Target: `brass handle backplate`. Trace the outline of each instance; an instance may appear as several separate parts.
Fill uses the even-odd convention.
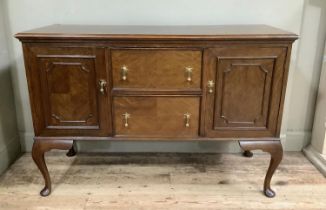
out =
[[[192,77],[193,69],[192,67],[188,67],[184,68],[187,70],[185,70],[186,80],[187,82],[191,82],[192,81]]]
[[[214,84],[213,80],[209,80],[207,84],[208,89],[208,93],[213,93],[214,91],[213,90],[215,83]]]
[[[106,88],[106,84],[108,83],[104,80],[99,80],[99,87],[100,89],[99,90],[101,94],[105,94]]]
[[[121,78],[123,81],[127,80],[127,76],[128,70],[127,66],[123,65],[121,68]]]
[[[185,123],[185,127],[190,127],[190,118],[191,114],[187,113],[184,114]]]
[[[129,117],[130,119],[130,114],[126,112],[127,113],[122,114],[122,115],[124,118],[124,127],[128,127],[129,126],[128,121]]]

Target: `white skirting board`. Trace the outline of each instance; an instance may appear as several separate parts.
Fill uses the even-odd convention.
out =
[[[17,158],[21,153],[21,148],[19,144],[19,140],[17,135],[16,137],[15,137],[9,141],[8,142],[0,151],[0,174],[6,170]]]
[[[326,177],[326,156],[323,155],[319,153],[310,145],[309,146],[303,149],[303,153],[304,153],[308,160],[310,160],[313,165]]]
[[[311,140],[311,131],[287,131],[287,133],[285,134],[281,134],[281,138],[282,144],[284,151],[301,151],[307,146],[308,146]]]

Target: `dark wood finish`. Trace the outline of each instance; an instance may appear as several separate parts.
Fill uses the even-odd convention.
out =
[[[194,89],[190,88],[186,89],[176,89],[148,88],[116,88],[112,89],[112,95],[115,96],[122,96],[131,95],[129,96],[136,95],[170,95],[181,96],[185,95],[198,96],[202,96],[202,90],[198,89]]]
[[[55,47],[51,48],[44,46],[28,46],[24,45],[24,51],[26,66],[26,73],[30,88],[34,90],[30,92],[30,99],[32,106],[32,110],[34,121],[34,128],[37,136],[70,135],[84,135],[108,136],[112,131],[110,120],[110,93],[107,86],[104,95],[99,92],[98,82],[101,80],[108,81],[108,75],[106,68],[105,50],[101,48]]]
[[[68,156],[76,155],[72,144],[72,140],[99,140],[186,141],[239,140],[246,156],[250,156],[253,149],[261,149],[272,154],[271,163],[265,179],[264,192],[269,197],[276,195],[270,188],[270,180],[282,156],[282,148],[279,141],[282,115],[292,42],[298,37],[294,34],[263,25],[237,26],[96,26],[55,25],[17,34],[16,37],[23,42],[23,47],[35,136],[35,142],[33,148],[33,158],[44,176],[45,186],[40,195],[47,196],[51,189],[50,179],[44,160],[44,152],[53,149],[69,149]],[[126,79],[122,80],[121,68],[124,64],[128,69]],[[187,81],[189,75],[186,71],[187,66],[192,68],[191,81]],[[124,113],[128,113],[128,127],[124,118]],[[187,125],[186,113],[190,113],[189,126]]]
[[[73,140],[43,140],[35,139],[33,146],[32,153],[32,157],[35,163],[41,172],[45,181],[45,187],[41,190],[40,194],[43,196],[48,196],[51,192],[51,181],[50,177],[45,161],[44,157],[44,153],[53,149],[55,149],[66,150],[71,148],[73,144]]]
[[[156,97],[147,97],[139,96],[137,97],[115,97],[113,101],[115,135],[117,136],[126,137],[130,136],[135,137],[168,137],[172,138],[179,137],[197,137],[199,128],[199,113],[200,97],[162,97],[164,96]],[[128,120],[129,127],[124,127],[125,121],[123,114],[127,112],[131,115]],[[189,127],[186,127],[185,113],[190,113]]]
[[[206,116],[207,122],[205,131],[207,136],[236,137],[276,137],[277,131],[277,122],[282,90],[282,85],[284,70],[284,65],[287,48],[268,48],[255,45],[244,46],[229,48],[212,48],[204,52],[205,56],[206,80],[213,80],[215,84],[213,93],[207,93],[206,102]]]
[[[243,150],[247,151],[256,150],[262,150],[262,151],[270,153],[271,157],[270,162],[270,164],[265,177],[264,184],[264,194],[268,197],[273,197],[275,196],[275,192],[271,189],[270,185],[271,179],[276,169],[280,163],[282,159],[283,155],[283,151],[282,146],[280,141],[279,140],[277,141],[239,141],[240,146]]]
[[[99,127],[98,113],[96,101],[96,93],[97,91],[94,64],[93,59],[75,58],[45,57],[38,56],[40,68],[41,91],[42,91],[46,122],[47,128],[67,128],[72,129],[76,127],[80,129],[85,128],[94,129],[98,129]]]
[[[159,40],[180,40],[184,39],[195,40],[288,40],[292,41],[296,39],[298,35],[266,25],[227,25],[193,26],[189,25],[181,26],[131,26],[118,26],[70,25],[64,25],[56,24],[16,34],[16,38],[23,40],[39,40],[43,39],[52,40],[59,40],[63,39],[76,40],[136,40],[146,39]]]
[[[168,142],[174,141],[187,142],[196,141],[200,142],[207,141],[207,142],[212,141],[227,141],[240,140],[236,138],[235,139],[214,137],[216,138],[209,137],[193,136],[182,136],[170,137],[148,136],[110,136],[106,137],[98,136],[92,136],[88,137],[84,136],[60,136],[46,137],[40,136],[38,137],[33,137],[36,139],[41,139],[39,140],[48,139],[62,140],[73,139],[79,141],[91,140],[98,141],[120,141],[118,142],[124,141],[128,142],[129,141],[137,141],[141,142],[152,141],[170,141]],[[278,139],[280,138],[271,137],[273,138],[259,138],[259,140],[266,141],[280,140]],[[252,141],[254,141],[258,139],[256,138],[244,138],[241,140]]]
[[[116,50],[112,50],[111,53],[112,70],[113,78],[113,90],[116,88],[133,88],[166,89],[192,89],[200,91],[201,83],[201,65],[202,53],[198,50],[162,49],[159,50],[155,49],[138,49]],[[121,69],[124,65],[129,70],[126,74],[126,80],[122,80],[121,73]],[[191,68],[191,72],[187,72],[187,67]],[[188,77],[192,80],[187,82]]]

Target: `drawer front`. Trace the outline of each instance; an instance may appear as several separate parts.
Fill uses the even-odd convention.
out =
[[[198,50],[159,49],[126,49],[122,50],[112,50],[113,88],[136,88],[167,89],[199,89],[201,81],[201,68],[202,52]]]
[[[115,136],[141,137],[139,136],[148,137],[194,137],[198,136],[199,112],[200,97],[185,97],[151,96],[147,97],[141,96],[134,96],[132,97],[114,97],[114,118]]]

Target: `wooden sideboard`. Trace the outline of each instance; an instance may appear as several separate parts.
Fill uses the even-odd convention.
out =
[[[73,142],[79,140],[121,141],[126,140],[173,141],[213,141],[238,140],[245,156],[252,156],[251,150],[258,149],[270,153],[271,159],[264,183],[265,196],[272,197],[276,194],[270,187],[271,178],[282,159],[282,146],[280,142],[280,131],[291,49],[292,44],[298,35],[264,25],[200,26],[92,26],[70,25],[53,25],[17,34],[16,38],[22,41],[35,135],[32,156],[45,179],[45,186],[41,193],[42,197],[51,193],[51,181],[44,158],[44,153],[52,149],[67,149],[69,157],[75,154]]]

